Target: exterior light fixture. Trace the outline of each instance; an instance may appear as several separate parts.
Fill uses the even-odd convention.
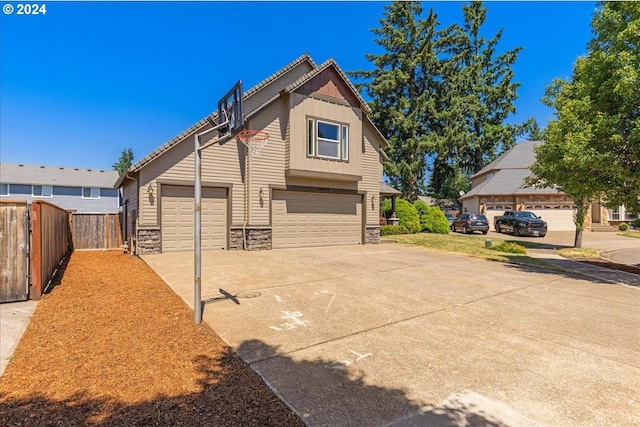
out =
[[[151,183],[150,182],[147,188],[147,189],[149,196],[153,196],[153,187]]]
[[[258,194],[259,200],[262,201],[264,196],[264,193],[262,188],[260,188]]]

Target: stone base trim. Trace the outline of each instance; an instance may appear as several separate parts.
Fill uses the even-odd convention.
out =
[[[378,226],[375,226],[371,227],[366,227],[365,232],[365,244],[379,244],[380,242],[380,227]]]
[[[271,228],[255,227],[246,227],[246,250],[250,251],[261,250],[272,250],[272,232]],[[244,250],[243,241],[243,230],[240,228],[230,229],[230,250]]]
[[[152,254],[161,253],[161,237],[160,228],[139,228],[137,231],[137,253],[143,255],[148,254]]]

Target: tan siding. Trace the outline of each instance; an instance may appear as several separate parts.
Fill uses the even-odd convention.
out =
[[[284,161],[285,161],[284,165],[285,169],[289,168],[290,163],[291,151],[290,149],[291,145],[290,143],[291,139],[291,122],[292,112],[290,108],[289,100],[287,99],[284,103],[283,107],[285,111],[286,117],[286,123],[285,127],[286,127],[284,139],[285,157]]]
[[[264,148],[260,156],[250,157],[250,186],[249,197],[251,214],[249,224],[253,226],[266,226],[270,224],[269,205],[270,207],[269,192],[269,186],[285,186],[285,180],[284,172],[285,168],[286,109],[286,103],[278,102],[250,122],[249,126],[253,129],[263,129],[270,134],[269,142]],[[261,204],[258,193],[261,187],[263,191],[263,199]]]
[[[361,147],[360,143],[362,136],[362,113],[360,109],[323,100],[308,97],[294,92],[290,103],[292,107],[290,128],[290,151],[289,168],[294,169],[309,170],[354,175],[361,175]],[[307,157],[307,117],[313,117],[348,124],[349,128],[349,162],[335,160],[311,158]]]
[[[127,239],[132,236],[133,236],[134,226],[137,222],[137,218],[133,217],[134,211],[137,217],[138,207],[138,202],[136,182],[135,180],[126,180],[124,183],[122,188],[123,192],[123,200],[127,201],[127,222],[126,227],[127,235],[123,237],[125,241]],[[123,228],[126,224],[122,224]]]
[[[158,225],[157,205],[158,197],[157,187],[154,182],[144,182],[140,181],[140,203],[141,211],[140,220],[140,225],[145,226],[154,226]],[[149,184],[151,184],[153,188],[153,194],[149,196],[148,189]]]
[[[379,219],[380,215],[379,210],[379,182],[382,181],[382,167],[381,156],[379,152],[379,144],[376,142],[379,138],[375,130],[365,123],[363,125],[364,143],[365,151],[362,155],[362,173],[363,179],[358,186],[360,191],[366,192],[366,199],[362,209],[365,209],[366,225],[371,226],[375,226],[379,225]],[[362,146],[360,141],[358,141],[358,149],[362,150]],[[372,196],[376,197],[372,203]]]
[[[289,177],[287,180],[287,186],[317,187],[344,190],[350,190],[354,192],[358,192],[358,183],[354,182],[346,181],[329,181],[325,179],[317,178],[293,177]]]
[[[160,179],[172,181],[176,180],[188,183],[193,183],[195,175],[194,139],[192,135],[173,147],[171,151],[148,164],[141,172],[140,180],[141,192],[144,197],[143,214],[144,225],[155,225],[157,221],[157,203],[151,204],[146,194],[146,187],[150,181],[154,187],[154,196],[157,192],[156,180]],[[202,153],[202,181],[233,185],[231,193],[233,212],[232,222],[237,223],[242,223],[243,214],[242,209],[243,198],[241,173],[242,151],[234,139],[223,145],[213,145],[205,149]]]

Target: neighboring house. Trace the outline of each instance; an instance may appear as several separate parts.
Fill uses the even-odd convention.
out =
[[[560,230],[572,231],[576,229],[573,220],[575,209],[573,201],[556,188],[537,188],[526,185],[525,179],[532,174],[528,167],[535,162],[534,148],[541,141],[522,141],[503,154],[472,177],[472,189],[461,197],[463,211],[474,212],[484,211],[491,225],[493,218],[506,210],[526,209],[534,212],[547,222],[549,230]],[[633,220],[637,216],[626,213],[623,207],[608,209],[597,200],[592,205],[585,220],[585,229],[610,229],[622,222]]]
[[[267,131],[271,138],[260,156],[250,157],[245,168],[246,149],[236,138],[222,145],[215,144],[202,151],[202,249],[244,249],[248,250],[331,245],[379,243],[379,184],[382,179],[382,162],[386,157],[382,150],[388,143],[369,119],[370,109],[333,58],[318,66],[306,53],[244,93],[245,129]],[[193,251],[194,206],[194,134],[213,128],[208,116],[139,161],[120,177],[115,187],[123,189],[124,232],[138,253]],[[204,139],[215,138],[215,132],[210,132]]]
[[[549,230],[575,230],[573,219],[575,204],[566,195],[555,188],[537,188],[526,185],[525,180],[531,173],[529,166],[535,162],[534,146],[541,143],[537,141],[522,141],[503,154],[480,171],[471,177],[472,189],[461,197],[463,211],[473,213],[483,211],[493,225],[493,217],[501,215],[506,210],[524,209],[535,212],[547,222]]]
[[[6,163],[0,163],[0,200],[26,200],[29,204],[34,200],[43,200],[66,210],[79,213],[117,213],[119,209],[119,191],[113,187],[119,175],[116,171],[110,170],[91,169]]]

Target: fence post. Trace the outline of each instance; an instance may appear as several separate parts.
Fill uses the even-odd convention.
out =
[[[31,299],[36,300],[40,300],[42,293],[42,233],[41,226],[42,222],[41,215],[41,206],[38,201],[34,201],[31,205],[32,214],[31,215],[32,236],[31,253]]]

